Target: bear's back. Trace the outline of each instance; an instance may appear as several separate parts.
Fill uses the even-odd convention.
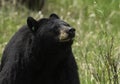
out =
[[[10,40],[8,44],[6,46],[4,50],[1,62],[2,65],[0,67],[0,71],[1,71],[5,63],[7,63],[7,60],[9,63],[9,61],[12,62],[14,62],[12,60],[13,58],[17,58],[17,56],[22,56],[22,53],[23,55],[26,47],[27,46],[30,44],[28,43],[29,41],[32,37],[32,33],[31,32],[26,25],[24,26],[18,30]],[[10,60],[8,61],[8,59],[12,59]]]

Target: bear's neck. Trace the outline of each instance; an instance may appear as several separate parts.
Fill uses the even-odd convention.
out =
[[[46,61],[51,61],[52,60],[53,62],[53,59],[57,61],[58,59],[58,61],[63,60],[67,58],[67,56],[70,56],[68,55],[72,53],[71,45],[69,45],[66,43],[60,44],[62,43],[57,43],[53,44],[49,45],[51,44],[46,45],[48,44],[36,45],[36,47],[34,47],[32,51],[33,55],[36,55],[34,56],[37,60],[41,60],[42,58],[42,60],[46,59],[50,59]],[[37,52],[36,50],[37,48]]]
[[[71,47],[65,46],[55,45],[57,46],[49,46],[47,49],[47,46],[44,46],[40,52],[41,53],[42,61],[44,62],[42,62],[44,66],[43,67],[45,71],[46,69],[46,72],[53,72],[60,64],[65,62],[67,60],[68,56],[70,56],[72,52]],[[50,71],[47,71],[48,70]]]
[[[45,52],[46,53],[50,53],[48,54],[52,53],[50,54],[55,53],[66,53],[71,51],[71,45],[61,44],[53,44],[49,45],[41,45],[41,49],[43,50],[40,50]]]
[[[45,73],[42,74],[44,74],[48,73],[50,76],[55,71],[57,67],[59,67],[61,63],[63,63],[67,60],[68,56],[72,55],[72,51],[71,46],[72,45],[60,44],[55,45],[57,44],[51,45],[38,45],[34,44],[34,47],[31,48],[30,59],[28,62],[30,62],[28,66],[29,66],[31,67],[26,69],[29,70],[30,70],[32,66],[32,72],[35,71],[39,71],[40,69],[41,73],[43,69]],[[50,73],[47,72],[52,72]]]

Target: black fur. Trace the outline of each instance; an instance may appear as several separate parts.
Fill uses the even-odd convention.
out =
[[[0,84],[79,84],[79,79],[78,75],[77,66],[74,58],[73,55],[71,47],[72,43],[72,40],[65,42],[60,43],[58,37],[60,33],[59,29],[61,25],[67,25],[67,23],[61,20],[60,20],[58,16],[54,14],[51,14],[49,18],[44,18],[37,21],[30,17],[27,20],[27,25],[22,27],[11,39],[7,45],[4,51],[2,58],[0,70]]]

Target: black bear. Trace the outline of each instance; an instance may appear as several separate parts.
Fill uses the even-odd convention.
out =
[[[4,50],[1,62],[0,71],[0,84],[80,84],[79,78],[78,75],[77,67],[72,51],[71,46],[73,42],[73,40],[75,36],[75,29],[70,26],[69,24],[62,20],[55,14],[52,14],[48,17],[50,18],[43,18],[39,20],[36,20],[31,17],[28,17],[27,20],[27,25],[24,26],[17,32],[15,34],[6,46],[5,50]]]

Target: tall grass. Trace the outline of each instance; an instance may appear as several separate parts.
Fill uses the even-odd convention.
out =
[[[82,84],[120,84],[120,33],[120,5],[120,0],[45,0],[47,1],[43,10],[38,12],[36,11],[33,12],[28,10],[22,6],[18,7],[17,9],[13,7],[6,4],[5,6],[0,8],[0,36],[0,56],[2,53],[2,49],[3,51],[4,47],[10,38],[21,25],[26,24],[26,20],[27,16],[31,15],[37,19],[43,17],[48,17],[49,14],[54,12],[55,13],[56,13],[63,19],[69,23],[74,27],[76,28],[76,37],[73,46],[73,51],[78,65],[81,83]]]

